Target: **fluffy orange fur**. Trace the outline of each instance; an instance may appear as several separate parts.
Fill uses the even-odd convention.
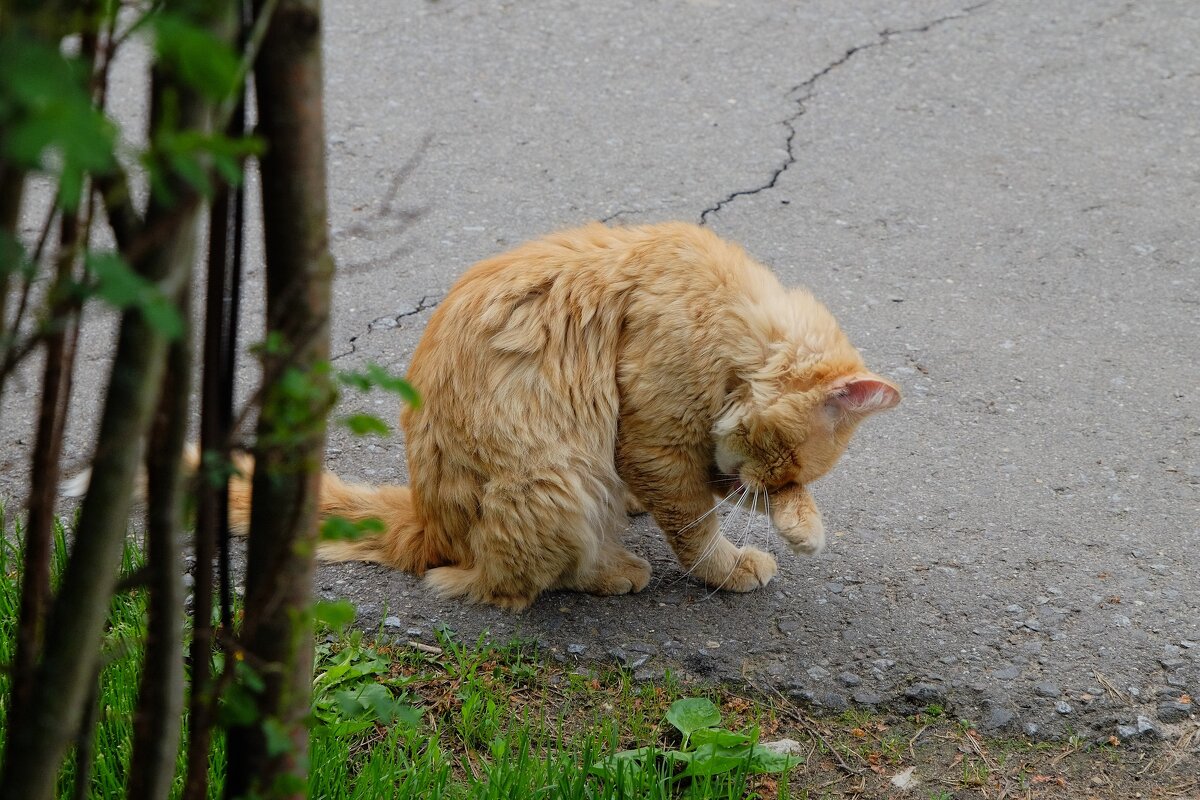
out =
[[[351,485],[326,472],[321,501],[323,514],[382,520],[385,531],[369,538],[321,544],[324,559],[374,561],[420,575],[437,593],[520,610],[546,590],[559,588],[602,594],[637,592],[647,586],[651,566],[621,543],[629,494],[650,512],[684,567],[710,587],[746,592],[764,585],[777,573],[774,557],[753,547],[738,548],[720,534],[713,510],[715,500],[742,492],[769,513],[778,533],[798,552],[817,553],[825,543],[821,518],[806,487],[833,467],[862,418],[899,402],[897,387],[870,372],[826,308],[804,289],[788,289],[738,247],[693,224],[665,224],[613,229],[597,224],[552,235],[482,262],[463,275],[434,313],[413,357],[408,376],[425,402],[403,413],[411,487]],[[243,527],[248,521],[248,482],[236,482],[231,518]]]

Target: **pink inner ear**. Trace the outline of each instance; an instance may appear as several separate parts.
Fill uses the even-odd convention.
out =
[[[845,412],[856,414],[868,414],[892,408],[900,402],[900,395],[898,389],[890,383],[874,377],[859,377],[850,380],[834,388],[830,401]]]

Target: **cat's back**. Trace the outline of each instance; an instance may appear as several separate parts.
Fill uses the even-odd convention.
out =
[[[720,290],[755,293],[779,286],[773,275],[749,258],[740,246],[722,239],[705,228],[685,222],[667,222],[641,226],[609,227],[599,223],[557,232],[476,263],[456,282],[435,317],[452,314],[494,323],[503,309],[552,294],[565,303],[564,310],[577,310],[589,303],[612,303],[614,298],[634,291],[648,297],[664,298],[673,295],[707,295]]]

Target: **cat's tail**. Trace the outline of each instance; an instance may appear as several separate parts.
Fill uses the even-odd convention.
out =
[[[321,481],[318,513],[322,520],[337,516],[354,523],[374,518],[383,524],[382,531],[367,533],[359,538],[323,541],[318,544],[317,557],[324,561],[362,561],[379,563],[421,576],[426,569],[442,561],[438,554],[429,553],[424,525],[415,510],[410,489],[406,486],[387,485],[377,486],[345,482],[329,470],[324,470]],[[250,524],[253,458],[240,452],[232,458],[238,474],[231,479],[229,493],[229,524],[235,534],[246,535]],[[189,459],[196,459],[196,453],[189,448]]]
[[[385,485],[381,486],[347,483],[326,469],[322,476],[319,503],[319,516],[323,519],[337,516],[354,523],[377,518],[384,528],[355,539],[323,541],[318,544],[317,557],[325,561],[363,561],[379,563],[421,576],[427,568],[444,563],[445,559],[426,535],[424,524],[416,513],[410,489],[404,486]],[[254,461],[247,453],[234,452],[232,459],[236,472],[229,482],[229,524],[233,533],[244,536],[249,532]],[[64,496],[79,497],[86,493],[91,477],[89,468],[64,483],[60,491]],[[189,473],[195,474],[200,465],[200,449],[194,443],[186,448],[183,461]],[[135,492],[140,499],[145,496],[145,475],[140,473]]]

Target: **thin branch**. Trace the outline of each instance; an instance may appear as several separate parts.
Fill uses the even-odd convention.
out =
[[[92,796],[91,778],[94,764],[95,737],[99,714],[99,686],[101,666],[98,664],[92,676],[89,693],[85,703],[85,708],[75,740],[75,772],[71,800],[85,800]]]
[[[150,800],[168,795],[176,765],[183,701],[183,642],[182,526],[182,456],[186,439],[191,365],[190,337],[184,336],[171,343],[156,419],[152,427],[146,461],[148,481],[147,546],[149,597],[148,630],[138,703],[134,718],[134,738],[127,790],[129,800]],[[188,291],[182,292],[176,307],[186,318],[190,304]]]

